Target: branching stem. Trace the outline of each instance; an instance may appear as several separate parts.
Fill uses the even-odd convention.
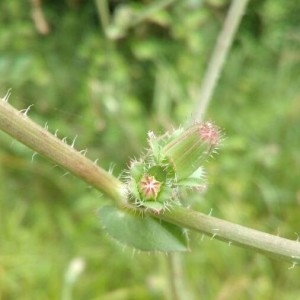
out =
[[[61,166],[105,194],[111,198],[119,208],[125,208],[130,209],[126,201],[124,184],[113,176],[82,155],[82,154],[53,135],[48,131],[35,123],[27,117],[24,113],[17,110],[7,103],[3,100],[0,100],[0,129],[37,152]],[[299,241],[293,241],[249,228],[200,213],[196,211],[182,207],[177,206],[160,214],[154,211],[148,210],[149,215],[186,228],[206,234],[234,245],[237,245],[256,250],[264,254],[288,261],[295,265],[300,263],[300,245]]]

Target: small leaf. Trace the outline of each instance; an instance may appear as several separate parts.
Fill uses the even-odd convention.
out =
[[[161,251],[165,252],[174,251],[188,251],[187,240],[187,236],[181,228],[175,225],[147,216],[141,216],[135,215],[129,212],[119,210],[113,206],[104,206],[99,210],[100,221],[108,234],[121,243],[143,251]]]
[[[202,167],[200,167],[189,177],[181,180],[177,182],[177,185],[180,186],[190,187],[201,188],[204,186],[205,186],[204,181],[204,172]]]

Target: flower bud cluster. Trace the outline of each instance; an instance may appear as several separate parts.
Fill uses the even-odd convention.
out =
[[[218,127],[212,122],[204,122],[202,123],[197,123],[186,129],[181,128],[173,131],[162,136],[155,136],[153,132],[148,132],[148,141],[149,147],[144,157],[139,160],[132,161],[127,172],[126,178],[129,196],[129,200],[133,204],[139,207],[151,209],[158,212],[175,204],[180,204],[178,193],[179,187],[187,187],[203,190],[203,163],[215,152],[221,141],[221,133]]]

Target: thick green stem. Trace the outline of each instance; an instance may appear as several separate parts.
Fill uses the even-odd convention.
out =
[[[209,235],[213,238],[226,241],[231,245],[238,245],[246,248],[253,249],[264,254],[296,264],[300,264],[300,242],[290,240],[259,231],[236,224],[210,216],[197,212],[193,210],[181,207],[174,207],[174,208],[161,214],[152,213],[152,216],[157,217],[168,222]]]
[[[115,201],[118,206],[122,206],[125,202],[124,198],[124,187],[122,183],[103,169],[99,167],[95,163],[88,159],[80,152],[75,149],[53,135],[46,129],[38,125],[28,118],[25,111],[18,111],[6,102],[0,99],[0,129],[35,151],[56,163],[99,190]]]

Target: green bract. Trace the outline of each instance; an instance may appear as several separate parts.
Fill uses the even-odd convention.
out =
[[[202,123],[197,123],[186,129],[181,128],[162,136],[155,136],[153,132],[149,132],[148,137],[148,142],[149,146],[144,157],[139,160],[135,160],[131,162],[126,178],[130,202],[138,207],[159,211],[175,204],[180,204],[178,193],[179,188],[186,187],[195,188],[200,191],[204,188],[203,164],[219,145],[221,138],[220,130],[211,122],[204,122]]]

